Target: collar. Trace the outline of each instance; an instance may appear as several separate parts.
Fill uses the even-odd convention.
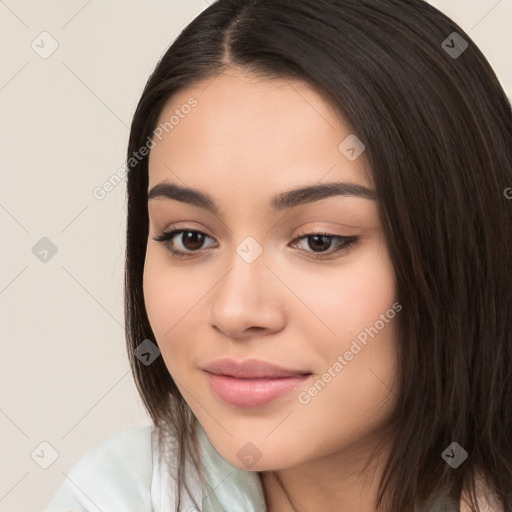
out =
[[[182,503],[180,509],[189,512],[217,512],[221,510],[242,510],[246,512],[265,512],[266,508],[262,484],[258,473],[239,469],[227,462],[214,448],[201,425],[196,418],[196,426],[199,444],[200,456],[204,466],[205,478],[204,484],[191,463],[187,463],[185,473],[190,492],[190,497],[186,491],[182,494]],[[177,461],[177,442],[175,438],[170,439],[166,446],[167,452],[166,457],[158,451],[157,433],[153,426],[152,433],[153,470],[151,488],[151,503],[154,512],[167,512],[176,510],[177,500],[177,464],[169,468],[166,461]]]

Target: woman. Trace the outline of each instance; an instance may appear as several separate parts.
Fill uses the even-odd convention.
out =
[[[78,463],[48,509],[103,510],[386,511],[512,510],[512,470],[511,361],[512,205],[505,192],[512,184],[512,116],[510,104],[485,58],[463,30],[434,8],[420,0],[219,0],[200,14],[179,36],[157,65],[144,90],[133,119],[127,158],[129,168],[126,279],[126,316],[128,351],[138,389],[156,427],[131,429],[102,445]]]

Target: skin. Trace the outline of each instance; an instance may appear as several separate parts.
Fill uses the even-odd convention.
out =
[[[395,398],[396,352],[396,318],[389,321],[307,405],[299,402],[298,395],[313,385],[350,347],[356,336],[378,320],[395,302],[395,279],[375,200],[352,196],[334,196],[278,212],[270,212],[269,201],[276,194],[303,186],[341,181],[374,188],[368,177],[364,154],[350,162],[337,148],[352,130],[323,97],[304,82],[261,79],[232,69],[175,95],[159,117],[163,123],[192,96],[199,102],[150,152],[148,191],[161,181],[194,188],[211,195],[221,208],[218,215],[177,200],[154,198],[148,204],[150,220],[144,276],[144,293],[148,316],[167,368],[217,451],[234,466],[249,470],[236,453],[249,441],[255,445],[262,456],[250,470],[260,472],[269,512],[344,510],[375,511],[374,502],[387,448],[374,452],[386,433]],[[223,356],[241,360],[254,357],[288,368],[313,372],[305,385],[263,407],[243,410],[224,403],[211,391],[203,366]],[[323,251],[327,258],[315,260],[315,244],[300,236],[324,232],[360,238],[353,246],[334,254],[335,241]],[[203,243],[188,244],[181,233],[173,237],[174,248],[193,253],[192,257],[178,258],[153,237],[169,229],[199,230],[207,235]],[[261,255],[250,265],[236,253],[236,247],[249,235],[264,249]],[[278,474],[290,499],[275,480]]]

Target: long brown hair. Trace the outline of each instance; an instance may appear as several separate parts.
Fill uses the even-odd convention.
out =
[[[393,419],[397,435],[381,482],[377,505],[393,512],[410,510],[443,493],[458,501],[462,491],[469,494],[476,511],[475,482],[479,474],[506,510],[512,506],[512,333],[512,202],[503,191],[512,186],[512,108],[490,65],[470,37],[444,14],[420,0],[218,0],[192,21],[164,54],[146,85],[133,118],[127,155],[129,167],[125,299],[128,353],[138,390],[159,432],[171,433],[177,438],[180,491],[187,452],[199,471],[193,415],[160,357],[147,367],[133,355],[134,350],[145,338],[155,340],[145,309],[142,280],[148,231],[147,192],[149,159],[138,151],[150,140],[163,107],[175,93],[234,66],[264,77],[282,77],[303,80],[328,97],[364,143],[378,198],[379,211],[396,275],[398,300],[404,309],[398,320],[398,403]],[[454,440],[469,453],[468,460],[454,470],[440,456]]]

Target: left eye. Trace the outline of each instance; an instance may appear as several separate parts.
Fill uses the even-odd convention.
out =
[[[358,237],[356,236],[346,236],[323,233],[325,234],[307,234],[298,238],[294,242],[296,246],[296,241],[303,241],[307,242],[307,247],[313,251],[314,257],[319,258],[323,257],[324,254],[328,256],[331,254],[347,249],[357,241]],[[300,249],[306,252],[310,252],[308,249]],[[328,249],[332,249],[328,253]]]
[[[358,240],[358,236],[344,236],[325,233],[317,234],[312,233],[301,236],[295,239],[290,245],[295,246],[300,245],[300,242],[307,241],[307,245],[310,250],[298,247],[303,252],[309,253],[315,258],[329,257],[331,254],[346,250]],[[203,245],[206,239],[214,240],[201,231],[193,230],[185,230],[174,230],[160,233],[154,240],[164,244],[173,256],[190,256],[195,254],[202,249],[204,249]],[[180,242],[181,248],[175,246],[175,238]]]

